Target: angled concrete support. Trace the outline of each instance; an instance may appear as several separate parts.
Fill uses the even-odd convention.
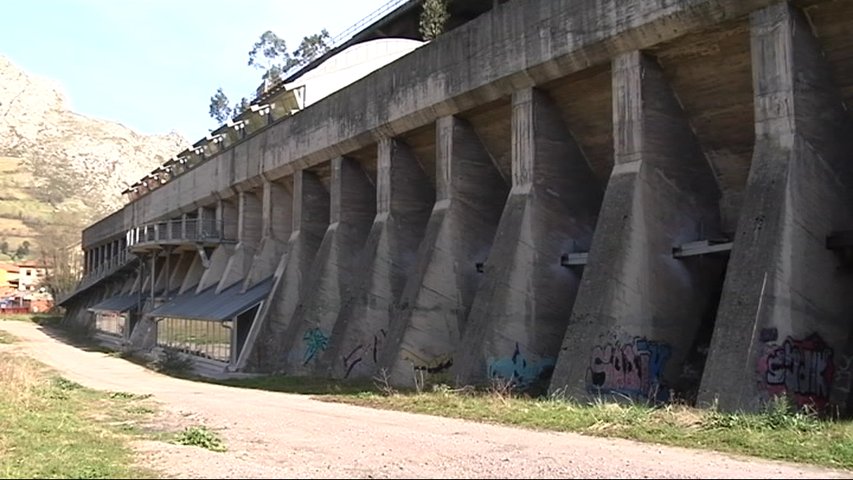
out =
[[[673,246],[719,233],[719,189],[678,102],[655,59],[636,51],[615,57],[613,64],[614,163],[584,273],[551,383],[551,389],[578,398],[601,395],[641,400],[669,398],[669,390],[679,380],[681,369],[701,325],[702,315],[714,299],[713,286],[721,274],[722,264],[714,268],[673,258]]]
[[[393,307],[399,300],[407,278],[413,267],[419,244],[423,236],[435,199],[435,191],[429,178],[423,170],[411,149],[401,141],[387,138],[379,141],[376,187],[376,214],[364,248],[359,257],[352,289],[348,293],[330,336],[328,349],[319,355],[316,372],[321,375],[329,375],[339,378],[370,377],[375,373],[379,354],[389,328]]]
[[[435,373],[449,373],[479,280],[478,264],[486,261],[509,190],[471,126],[457,117],[441,117],[436,123],[436,201],[419,248],[415,267],[407,282],[380,358],[380,366],[387,369],[395,384],[412,384],[414,369]]]
[[[773,395],[785,395],[800,405],[849,407],[850,361],[843,356],[851,330],[850,313],[853,308],[853,279],[839,267],[837,258],[825,247],[826,236],[832,231],[853,228],[850,164],[853,129],[822,53],[805,17],[785,1],[751,14],[752,55],[755,101],[756,143],[746,192],[698,401],[701,406],[717,403],[722,410],[754,410]]]
[[[291,234],[293,224],[292,217],[293,199],[290,193],[282,183],[264,180],[262,195],[262,237],[243,287],[245,291],[273,274],[282,256],[286,252],[287,241]]]
[[[284,337],[288,344],[286,372],[294,374],[307,374],[314,367],[318,356],[328,347],[329,337],[336,323],[344,298],[348,295],[356,280],[363,273],[355,270],[357,258],[363,247],[376,211],[376,192],[370,180],[357,161],[347,158],[335,158],[331,164],[330,205],[330,223],[314,261],[308,279],[306,292]]]
[[[210,256],[209,262],[209,266],[205,268],[196,286],[196,293],[200,292],[212,286],[220,283],[230,259],[234,252],[235,246],[231,244],[221,244],[215,248]]]
[[[204,259],[201,257],[202,253],[206,256],[206,252],[201,249],[198,251],[192,252],[191,256],[192,258],[190,265],[182,280],[178,294],[182,294],[197,287],[205,271]]]
[[[169,291],[181,291],[184,283],[198,255],[195,251],[183,251],[172,257],[173,265],[169,280]]]
[[[301,300],[312,262],[317,253],[329,223],[330,205],[329,194],[316,174],[309,171],[299,170],[293,174],[293,230],[287,245],[287,252],[281,259],[276,272],[276,282],[269,300],[269,308],[266,318],[260,317],[256,320],[262,327],[262,331],[255,342],[245,345],[246,367],[251,369],[276,370],[282,368],[286,360],[285,353],[289,339],[285,338],[285,333]]]
[[[217,293],[246,278],[251,268],[254,256],[260,243],[263,231],[262,219],[263,215],[261,200],[255,192],[249,191],[239,191],[237,199],[237,244],[231,257],[230,257],[217,288]]]
[[[542,391],[546,388],[558,354],[580,278],[580,272],[559,265],[561,254],[588,251],[603,193],[603,189],[560,118],[560,113],[544,93],[529,88],[516,92],[513,97],[512,160],[513,183],[484,272],[482,284],[475,297],[460,350],[459,359],[454,366],[457,381],[464,384],[483,383],[493,377],[514,383],[516,388]]]

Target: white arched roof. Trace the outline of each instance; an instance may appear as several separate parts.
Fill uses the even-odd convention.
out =
[[[421,41],[401,38],[383,38],[360,43],[349,47],[331,57],[317,67],[303,75],[294,81],[285,85],[286,90],[295,92],[300,109],[304,108],[362,78],[372,72],[394,61],[426,43]]]

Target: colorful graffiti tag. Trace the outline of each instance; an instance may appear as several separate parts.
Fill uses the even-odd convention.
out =
[[[546,380],[552,374],[555,364],[555,360],[551,358],[544,358],[538,361],[529,361],[521,352],[518,342],[516,342],[513,357],[497,359],[489,358],[487,369],[489,379],[499,378],[512,383],[515,386],[523,390],[528,388],[535,383],[539,381]]]
[[[631,398],[664,401],[669,399],[669,391],[662,383],[662,376],[665,365],[671,355],[671,346],[662,343],[650,341],[636,336],[632,341],[623,344],[619,340],[592,348],[590,366],[587,373],[587,383],[590,393],[620,394]]]
[[[302,337],[306,347],[303,357],[303,365],[307,365],[318,353],[324,350],[328,347],[329,337],[318,328],[314,328],[308,329]]]
[[[383,341],[387,334],[386,329],[380,329],[378,333],[374,335],[371,341],[360,344],[351,350],[347,355],[342,357],[343,364],[346,371],[343,378],[348,378],[355,367],[367,361],[372,361],[374,365],[378,363],[378,356]]]
[[[798,340],[788,336],[782,345],[771,344],[759,359],[758,366],[759,382],[763,389],[772,395],[788,395],[799,406],[809,405],[821,409],[827,405],[835,369],[833,358],[833,350],[815,333],[804,339]]]

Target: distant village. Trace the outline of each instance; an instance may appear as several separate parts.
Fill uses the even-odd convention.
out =
[[[14,263],[0,264],[0,313],[36,313],[47,312],[53,308],[53,299],[51,294],[44,284],[49,267],[45,264],[35,261],[26,260]]]

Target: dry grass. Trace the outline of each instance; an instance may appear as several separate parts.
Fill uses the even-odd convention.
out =
[[[153,411],[143,398],[119,392],[97,392],[58,376],[43,365],[27,357],[0,350],[0,478],[147,478],[155,474],[143,466],[134,465],[130,440],[151,436],[140,430],[140,426]]]

